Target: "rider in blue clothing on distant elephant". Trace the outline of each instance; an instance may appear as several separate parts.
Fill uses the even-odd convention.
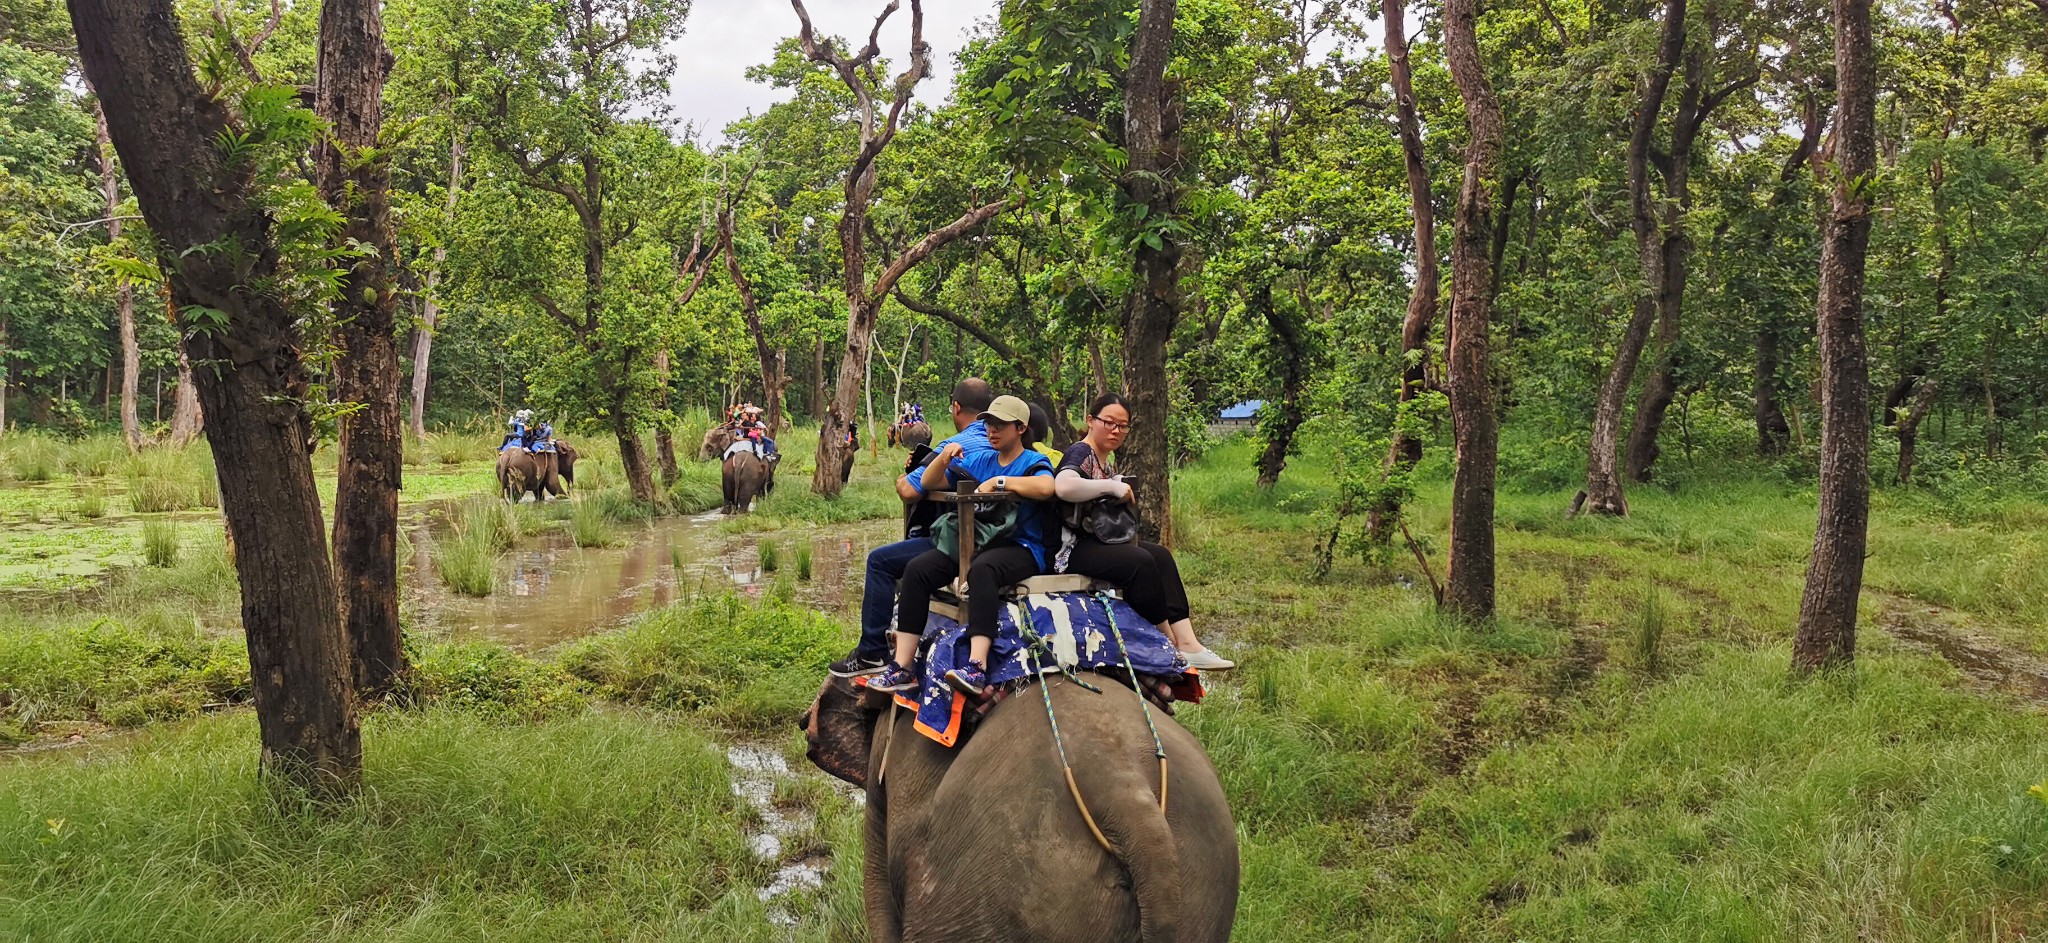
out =
[[[520,409],[514,413],[509,423],[510,428],[498,451],[517,446],[531,452],[548,452],[554,450],[552,426],[544,421],[536,423],[532,409]]]

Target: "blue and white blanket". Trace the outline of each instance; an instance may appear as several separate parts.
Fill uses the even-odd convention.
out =
[[[998,632],[992,644],[988,668],[990,685],[1002,685],[1037,673],[1124,667],[1125,654],[1117,645],[1118,630],[1128,651],[1130,664],[1141,675],[1178,677],[1190,671],[1168,637],[1119,598],[1082,593],[1033,594],[1005,604],[1000,612]],[[968,662],[970,644],[965,625],[934,611],[923,633],[924,651],[914,669],[922,684],[915,700],[897,694],[897,703],[917,711],[916,729],[941,744],[952,747],[959,740],[968,699],[957,695],[944,680],[945,673]],[[1046,642],[1034,669],[1032,653],[1020,626],[1028,621],[1031,631]]]

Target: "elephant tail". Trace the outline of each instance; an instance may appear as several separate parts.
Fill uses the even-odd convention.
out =
[[[1177,841],[1150,783],[1141,776],[1126,782],[1120,774],[1118,785],[1135,794],[1122,801],[1100,803],[1095,809],[1083,811],[1095,819],[1112,853],[1127,874],[1139,919],[1139,940],[1143,943],[1176,943],[1180,939],[1183,891]]]

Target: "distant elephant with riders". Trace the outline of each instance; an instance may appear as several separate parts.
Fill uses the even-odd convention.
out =
[[[773,490],[776,464],[752,448],[732,448],[723,460],[721,469],[723,504],[721,513],[730,514],[747,513],[757,498],[765,496]]]
[[[565,483],[574,484],[574,468],[580,456],[574,447],[561,440],[553,440],[552,450],[530,449],[517,445],[505,446],[498,454],[496,472],[501,494],[510,501],[519,501],[529,494],[538,502],[567,495]]]
[[[831,678],[801,720],[812,761],[827,772],[865,789],[864,903],[870,940],[900,943],[1222,943],[1230,938],[1240,883],[1235,829],[1222,786],[1199,741],[1169,717],[1153,712],[1168,763],[1160,763],[1135,691],[1101,674],[1078,672],[1091,686],[1055,674],[997,704],[958,746],[949,748],[913,730],[915,714],[892,705],[878,713],[863,699],[871,696],[845,678]],[[1071,780],[1055,746],[1054,717],[1071,766]]]

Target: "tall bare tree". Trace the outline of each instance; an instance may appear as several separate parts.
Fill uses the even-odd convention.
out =
[[[209,423],[224,514],[236,545],[244,624],[266,772],[322,795],[350,793],[361,780],[361,747],[346,644],[308,448],[314,432],[304,406],[309,377],[301,355],[300,316],[274,294],[250,286],[278,274],[274,220],[254,196],[257,168],[224,154],[216,142],[245,132],[245,120],[224,97],[207,93],[195,77],[173,0],[67,0],[84,71],[106,112],[109,134],[159,249],[158,261],[178,310],[195,312],[182,340]]]
[[[429,385],[432,345],[442,312],[437,291],[448,251],[444,245],[436,247],[433,254],[435,264],[426,272],[422,322],[415,334],[411,386],[411,428],[415,438],[423,440],[426,435],[424,418]],[[446,204],[447,221],[452,225],[459,200],[466,156],[460,133],[456,133],[450,145],[450,175]]]
[[[1802,597],[1793,660],[1795,671],[1804,673],[1852,662],[1866,544],[1869,503],[1869,388],[1862,305],[1866,258],[1872,221],[1871,193],[1876,169],[1875,118],[1876,82],[1870,0],[1833,0],[1838,95],[1833,146],[1831,209],[1823,224],[1817,323],[1822,372],[1822,451],[1817,528]]]
[[[865,46],[850,54],[816,32],[802,0],[790,0],[800,21],[799,44],[808,60],[831,68],[856,99],[859,125],[859,146],[844,179],[844,205],[839,227],[843,267],[843,285],[848,304],[847,338],[835,387],[825,411],[817,447],[812,490],[819,495],[837,495],[843,487],[843,476],[855,454],[843,432],[858,413],[877,320],[882,306],[900,278],[935,251],[1013,205],[1008,198],[972,208],[947,225],[931,231],[885,267],[871,284],[867,278],[867,215],[876,180],[876,160],[894,138],[918,83],[931,73],[930,48],[923,38],[922,0],[911,0],[910,51],[908,64],[887,87],[887,102],[877,100],[882,85],[875,62],[880,55],[879,34],[887,19],[900,8],[900,0],[891,0],[877,17]]]
[[[1493,527],[1497,462],[1497,423],[1488,360],[1493,268],[1490,256],[1493,186],[1497,178],[1505,130],[1502,112],[1484,70],[1476,36],[1477,0],[1445,0],[1444,19],[1446,57],[1466,111],[1470,135],[1453,229],[1452,286],[1448,380],[1456,462],[1453,486],[1448,570],[1443,603],[1444,610],[1469,622],[1490,619],[1495,613],[1495,552]]]
[[[1439,272],[1431,185],[1424,153],[1405,31],[1403,0],[1380,0],[1386,49],[1396,109],[1396,128],[1403,155],[1413,221],[1415,277],[1402,324],[1400,351],[1403,359],[1402,383],[1397,395],[1400,403],[1410,403],[1425,391],[1427,384],[1427,346],[1439,305]],[[1386,464],[1390,472],[1410,469],[1422,459],[1422,441],[1396,427]],[[1386,539],[1389,522],[1400,512],[1391,500],[1384,500],[1368,512],[1368,532],[1375,541]]]
[[[138,408],[140,350],[136,332],[134,286],[124,278],[116,287],[117,324],[121,362],[120,419],[124,441],[131,452],[139,451],[143,445]],[[101,187],[109,242],[116,242],[122,234],[124,219],[119,211],[120,193],[120,177],[111,140],[108,135],[104,111],[95,103],[97,141],[96,146],[101,177]]]

